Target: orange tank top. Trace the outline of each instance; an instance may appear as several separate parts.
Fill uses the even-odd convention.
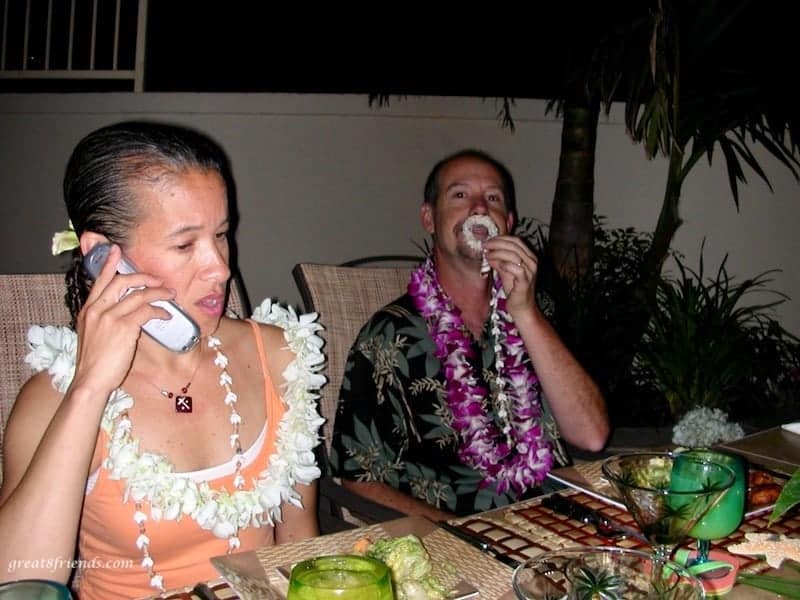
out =
[[[147,569],[141,565],[144,556],[136,545],[139,529],[133,518],[135,508],[132,499],[123,504],[124,482],[108,479],[108,471],[101,467],[94,485],[85,497],[79,539],[79,550],[81,571],[79,595],[82,600],[102,600],[144,597],[158,592],[151,587]],[[228,541],[200,528],[188,515],[179,521],[156,521],[151,518],[146,522],[146,533],[150,540],[149,551],[155,562],[155,569],[168,589],[193,585],[219,576],[208,559],[226,553]],[[251,321],[263,375],[268,430],[262,432],[263,442],[254,459],[247,461],[241,472],[246,482],[254,481],[267,466],[274,449],[279,422],[286,408],[270,377],[258,324]],[[240,551],[253,549],[271,542],[274,530],[268,526],[258,528],[249,527],[239,531]],[[233,489],[234,467],[229,474],[207,481],[211,487]],[[99,442],[102,448],[102,460],[107,456],[106,433],[101,431]]]

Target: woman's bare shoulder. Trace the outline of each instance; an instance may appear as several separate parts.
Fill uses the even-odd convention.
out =
[[[294,357],[294,353],[290,350],[282,328],[274,325],[245,320],[225,319],[221,324],[219,331],[219,336],[224,346],[230,349],[233,353],[244,352],[252,352],[254,345],[254,334],[253,323],[255,323],[257,332],[260,336],[267,360],[273,373],[282,373]]]
[[[16,485],[27,467],[30,460],[60,404],[63,395],[51,385],[51,375],[46,372],[40,372],[30,378],[22,387],[12,408],[3,436],[4,458],[3,470],[5,484],[0,492],[0,498],[5,498]]]
[[[56,411],[61,401],[63,394],[54,388],[51,381],[51,375],[44,370],[29,378],[20,390],[13,406],[9,420],[9,427],[14,420],[23,420],[35,419],[48,422]]]
[[[222,322],[218,331],[220,339],[224,336],[223,342],[230,347],[230,343],[241,344],[246,344],[249,340],[252,344],[253,330],[253,323],[260,333],[267,352],[278,350],[284,350],[288,351],[287,342],[282,328],[274,325],[249,320],[239,319],[230,319],[226,318]]]

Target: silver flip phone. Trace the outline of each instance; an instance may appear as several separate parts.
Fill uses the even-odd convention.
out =
[[[170,313],[171,319],[153,319],[147,322],[142,326],[142,330],[155,340],[171,351],[178,352],[186,352],[195,346],[200,338],[200,331],[198,325],[175,303],[171,301],[159,300],[151,303]],[[107,259],[111,246],[105,243],[101,243],[94,246],[83,259],[83,266],[92,279],[96,279]],[[117,268],[119,274],[128,274],[138,272],[132,263],[122,255]]]

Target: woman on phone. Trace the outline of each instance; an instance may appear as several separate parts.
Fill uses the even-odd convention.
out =
[[[5,431],[4,480],[0,495],[1,579],[44,578],[67,582],[77,566],[81,600],[140,597],[215,577],[209,557],[317,535],[315,479],[320,476],[312,451],[318,440],[317,390],[322,383],[319,326],[266,301],[248,321],[223,315],[229,276],[229,170],[222,151],[204,135],[166,124],[127,122],[98,129],[80,141],[69,160],[64,181],[66,208],[77,238],[73,265],[67,276],[67,297],[74,328],[33,327],[28,335],[31,351],[26,360],[37,372],[22,388]],[[173,352],[160,342],[159,322],[179,310],[195,323],[198,338]],[[93,283],[82,262],[95,247],[108,250]]]

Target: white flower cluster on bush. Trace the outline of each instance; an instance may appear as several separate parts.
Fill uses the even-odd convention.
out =
[[[731,441],[743,438],[745,434],[740,424],[728,422],[726,412],[716,408],[698,407],[687,412],[673,428],[673,443],[681,446],[692,447],[707,447],[718,443]]]

